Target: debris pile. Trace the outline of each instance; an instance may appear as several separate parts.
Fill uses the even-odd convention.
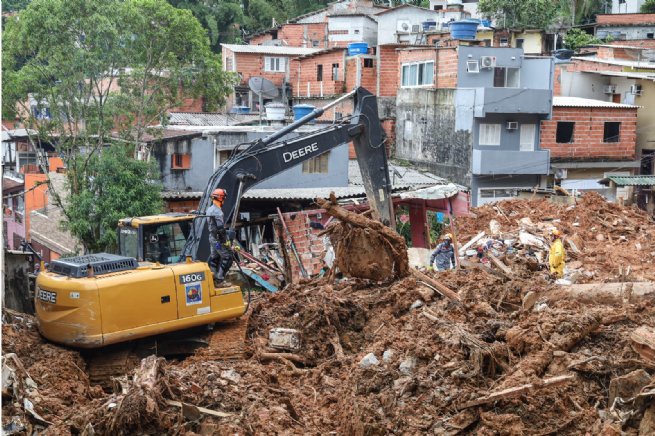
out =
[[[655,225],[647,213],[636,208],[609,203],[599,193],[586,193],[575,205],[556,204],[543,199],[519,201],[507,201],[486,205],[475,210],[473,216],[458,219],[459,239],[462,244],[459,254],[469,261],[482,263],[498,270],[502,273],[511,273],[515,264],[522,264],[533,271],[546,261],[550,229],[556,228],[564,233],[563,239],[567,254],[567,279],[574,283],[588,283],[642,281],[655,281],[655,270],[652,266],[655,259]]]
[[[606,298],[588,303],[576,287],[555,285],[527,262],[503,252],[498,258],[512,271],[509,275],[483,266],[438,273],[408,272],[401,277],[381,282],[355,278],[333,280],[329,277],[294,284],[279,292],[258,296],[251,306],[246,357],[240,360],[211,360],[200,355],[179,361],[165,361],[152,356],[144,359],[134,374],[116,380],[114,393],[99,392],[77,373],[63,368],[54,380],[31,369],[41,364],[56,368],[50,358],[56,356],[85,369],[77,354],[40,341],[30,317],[9,320],[2,331],[15,331],[4,352],[15,352],[41,393],[55,386],[60,392],[46,403],[33,401],[35,412],[51,424],[38,423],[36,418],[26,415],[21,403],[26,391],[19,391],[3,404],[3,427],[19,417],[20,422],[43,426],[51,434],[81,433],[86,434],[180,434],[335,433],[359,435],[397,433],[474,434],[653,434],[655,430],[655,326],[654,293],[642,290],[652,282],[621,290],[621,298]],[[595,200],[584,197],[586,211],[521,201],[499,204],[511,222],[502,223],[508,233],[519,228],[517,220],[529,216],[534,224],[552,216],[569,236],[573,228],[584,241],[594,225],[617,241],[620,234],[593,222]],[[642,243],[644,257],[653,244],[641,238],[640,233],[652,234],[654,226],[637,213],[603,205],[603,210],[639,227],[635,233],[626,233],[627,244]],[[488,205],[477,211],[478,220],[466,219],[459,231],[471,239],[499,215]],[[591,272],[598,254],[612,250],[586,241],[578,260]],[[596,276],[609,282],[617,280],[616,272],[597,271]],[[648,270],[631,270],[630,279],[647,279]],[[65,386],[75,386],[78,382],[82,393],[72,397]],[[541,206],[540,219],[528,209]],[[378,236],[373,228],[362,227],[363,231]],[[15,339],[26,336],[27,346]],[[618,253],[622,260],[632,255]]]

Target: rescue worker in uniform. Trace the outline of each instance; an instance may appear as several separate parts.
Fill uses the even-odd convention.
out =
[[[454,248],[452,244],[452,235],[449,233],[443,236],[443,242],[439,244],[433,252],[430,258],[430,267],[432,267],[436,261],[437,270],[442,271],[452,269],[455,265],[455,261]]]
[[[549,254],[549,261],[550,273],[559,278],[563,277],[566,253],[561,238],[561,232],[557,229],[553,229],[551,232],[551,241],[552,241]]]
[[[233,261],[233,255],[229,247],[229,243],[234,240],[234,230],[225,230],[224,215],[222,209],[226,196],[225,190],[218,188],[211,193],[212,204],[207,210],[210,248],[210,256],[208,262],[210,268],[214,276],[214,283],[217,285],[224,281],[225,277],[231,266]]]

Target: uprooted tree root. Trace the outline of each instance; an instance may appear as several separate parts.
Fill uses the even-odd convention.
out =
[[[335,250],[336,265],[345,276],[380,281],[384,281],[407,276],[409,272],[409,262],[407,254],[407,248],[404,238],[388,227],[377,221],[360,214],[353,213],[337,205],[336,199],[332,195],[330,200],[316,199],[316,203],[330,215],[341,221],[331,226],[323,233],[328,235]]]

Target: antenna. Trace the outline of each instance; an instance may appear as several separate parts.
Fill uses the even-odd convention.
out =
[[[269,80],[258,76],[256,76],[249,79],[248,83],[250,90],[259,96],[259,102],[260,126],[262,121],[263,107],[263,98],[272,99],[278,96],[278,90],[274,83]]]

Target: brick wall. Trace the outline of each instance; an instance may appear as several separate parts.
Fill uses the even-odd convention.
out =
[[[323,260],[326,252],[326,248],[323,238],[318,236],[321,230],[310,227],[310,222],[320,222],[324,225],[330,217],[322,210],[310,210],[312,211],[291,212],[283,214],[284,221],[291,235],[305,270],[312,276],[318,275],[325,264]],[[300,268],[296,258],[290,245],[286,233],[283,238],[287,243],[287,247],[291,265],[292,277],[292,281],[296,282],[303,277]],[[321,218],[318,217],[320,213]]]
[[[562,82],[562,70],[564,69],[568,71],[568,64],[566,68],[563,64],[557,64],[556,62],[554,69],[554,77],[553,90],[554,96],[558,96],[562,95],[562,88],[561,90],[562,85],[561,80]]]
[[[436,71],[438,67],[437,60],[437,48],[426,48],[424,49],[414,49],[398,50],[398,80],[399,86],[401,85],[402,71],[402,65],[407,63],[433,61],[434,65],[432,83],[435,88],[435,79],[437,75]]]
[[[334,118],[334,113],[337,112],[342,114],[342,116],[346,116],[352,114],[353,110],[353,99],[346,99],[346,100],[328,110],[316,120],[325,121],[332,121]],[[336,99],[338,97],[328,98],[299,98],[294,96],[293,100],[293,104],[305,104],[314,106],[318,108],[323,107]]]
[[[235,53],[236,63],[236,71],[241,74],[242,78],[241,85],[247,85],[249,79],[254,76],[260,76],[272,81],[278,87],[282,86],[285,76],[285,72],[264,72],[264,59],[268,55],[248,53]],[[294,78],[294,72],[298,70],[294,67],[294,63],[288,56],[286,60],[290,61],[290,70],[291,78]],[[227,55],[232,56],[231,52],[225,48],[223,50],[223,54],[224,60]],[[290,83],[294,83],[292,79]]]
[[[447,48],[437,48],[436,87],[439,88],[457,88],[458,53],[456,47],[449,47]]]
[[[294,96],[301,97],[315,97],[335,95],[340,94],[344,92],[344,72],[345,68],[344,61],[344,56],[345,50],[335,50],[320,55],[302,58],[297,61],[299,66],[299,71],[296,82],[292,82],[294,85]],[[332,64],[338,64],[338,80],[332,80]],[[322,84],[317,79],[317,75],[318,65],[322,65]],[[308,82],[309,84],[309,96],[308,93]]]
[[[623,47],[611,47],[603,46],[596,48],[597,56],[602,59],[612,59],[633,60],[637,60],[638,54],[635,50],[627,49]]]
[[[655,48],[655,39],[641,39],[639,40],[615,40],[604,43],[611,45],[628,45],[632,47],[643,48],[648,48],[650,49]]]
[[[286,45],[296,47],[312,47],[325,48],[327,39],[327,23],[310,23],[306,24],[294,23],[290,23],[282,26],[278,31],[278,39],[282,40]],[[315,46],[313,43],[315,41],[319,44]]]
[[[621,24],[625,25],[648,24],[655,24],[655,14],[649,14],[634,13],[630,14],[600,14],[596,16],[596,21],[598,25],[609,24]]]
[[[602,158],[608,158],[616,160],[635,159],[637,114],[637,108],[632,109],[628,108],[624,109],[564,107],[553,107],[552,119],[541,122],[541,140],[540,147],[551,150],[551,158],[589,159]],[[574,142],[564,144],[556,142],[557,121],[575,122],[574,135]],[[606,122],[621,122],[619,142],[615,143],[603,143],[604,123]]]
[[[595,62],[577,59],[571,64],[567,64],[566,69],[571,72],[598,71],[616,71],[620,72],[623,71],[623,67],[619,65],[612,65],[607,63],[599,62]]]
[[[358,79],[357,75],[358,69],[358,63],[360,66],[360,85],[375,94],[377,76],[376,67],[376,59],[372,58],[368,58],[372,63],[373,67],[365,67],[365,57],[357,56],[347,58],[346,63],[346,73],[345,90],[349,91],[353,89],[357,86]]]
[[[273,39],[271,34],[270,33],[266,33],[264,34],[256,35],[249,39],[248,43],[251,45],[262,45],[264,42],[269,41]]]
[[[378,51],[378,81],[377,79],[378,96],[385,96],[396,97],[399,84],[398,53],[396,50],[399,45],[393,44],[391,45],[381,45],[377,47]]]

